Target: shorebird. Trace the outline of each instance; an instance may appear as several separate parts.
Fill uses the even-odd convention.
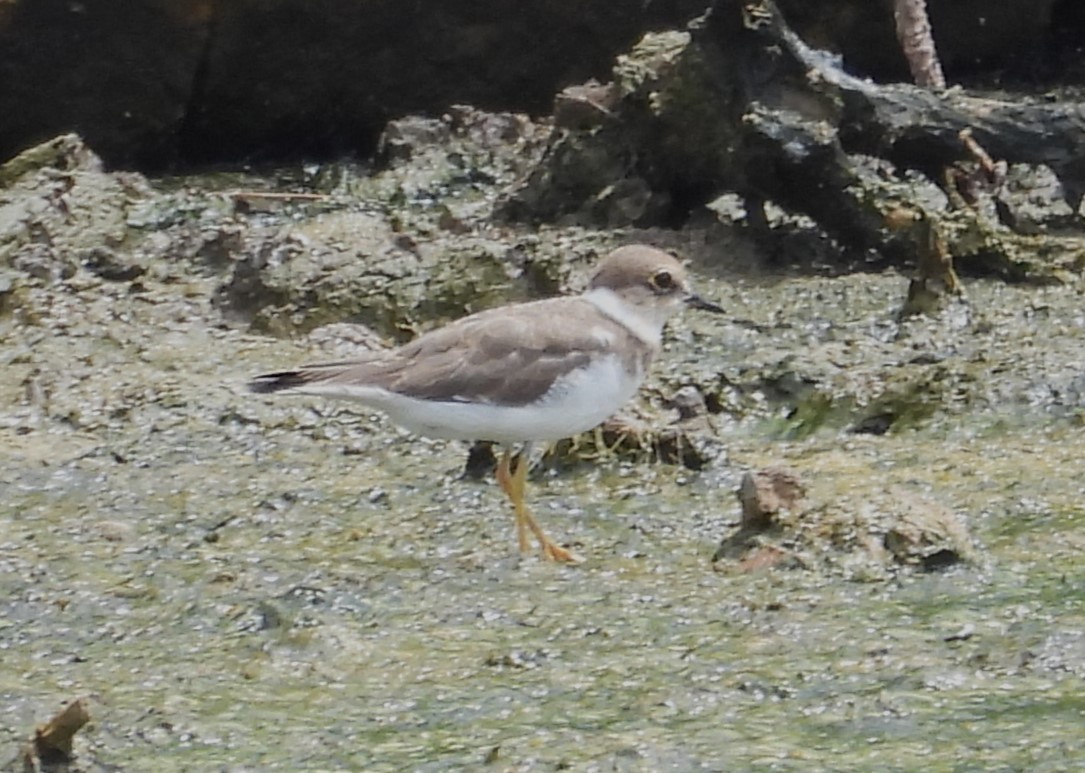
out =
[[[584,294],[509,305],[476,313],[425,334],[399,348],[348,361],[315,364],[258,376],[248,384],[255,393],[286,392],[354,400],[381,411],[395,423],[419,435],[448,439],[493,441],[505,446],[495,474],[498,482],[513,505],[520,552],[530,551],[529,531],[536,538],[544,560],[577,561],[577,556],[548,537],[525,504],[525,484],[532,443],[557,441],[591,429],[612,415],[637,392],[660,345],[664,324],[685,305],[722,314],[723,309],[692,292],[684,266],[671,255],[643,244],[614,249],[599,265]],[[519,445],[520,454],[513,470],[513,449]]]

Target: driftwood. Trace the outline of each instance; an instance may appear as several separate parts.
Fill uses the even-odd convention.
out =
[[[908,84],[880,85],[848,75],[833,56],[810,48],[790,29],[772,0],[718,0],[709,13],[691,25],[687,34],[669,33],[647,38],[616,65],[614,76],[620,99],[590,126],[558,127],[538,170],[507,201],[503,212],[514,218],[544,220],[570,215],[596,225],[672,223],[728,189],[744,196],[750,225],[768,225],[760,206],[767,201],[811,218],[849,258],[915,265],[934,237],[944,240],[943,258],[951,256],[959,269],[1017,279],[1052,281],[1082,266],[1081,218],[1075,213],[1085,191],[1085,105],[969,95],[954,89],[939,93]],[[1045,223],[1029,226],[998,187],[961,197],[951,181],[974,181],[983,151],[989,164],[1044,166],[1057,178],[1048,192],[1060,210],[1059,237]]]
[[[908,84],[878,85],[849,76],[839,69],[832,57],[809,48],[790,30],[771,2],[747,3],[737,19],[734,11],[713,14],[705,31],[708,45],[725,52],[736,36],[744,40],[744,52],[734,64],[748,71],[756,65],[760,84],[747,86],[746,100],[754,112],[784,108],[788,96],[815,100],[822,111],[830,111],[841,148],[847,153],[862,153],[888,158],[901,168],[913,168],[926,173],[968,157],[959,135],[966,129],[990,155],[1014,163],[1044,164],[1052,168],[1065,186],[1070,204],[1076,207],[1085,193],[1085,104],[1030,103],[1021,98],[999,100],[953,92],[939,94]],[[725,1],[720,8],[736,5]]]
[[[744,134],[741,175],[748,200],[768,199],[807,215],[849,249],[874,250],[892,259],[913,262],[930,239],[931,205],[920,203],[901,173],[909,169],[938,184],[947,179],[947,170],[976,165],[977,148],[1006,163],[1045,164],[1058,177],[1067,205],[1076,210],[1085,191],[1085,105],[1032,103],[971,96],[955,90],[939,94],[908,84],[877,85],[845,74],[832,57],[808,47],[794,34],[771,2],[720,2],[695,40],[718,57],[719,65],[741,74]],[[937,218],[949,252],[974,272],[988,272],[1011,278],[1052,279],[1065,267],[1077,266],[1083,248],[1079,239],[1055,240],[1014,232],[1012,215],[997,207],[998,220],[985,219],[975,208],[938,214]],[[914,210],[917,229],[892,229],[886,225],[902,208]],[[892,172],[867,163],[872,156],[892,163]],[[1062,253],[1062,260],[1045,260],[1045,254]],[[945,190],[950,205],[954,204],[953,190]]]
[[[32,742],[26,745],[20,755],[20,769],[29,772],[43,770],[66,770],[68,763],[73,759],[73,741],[75,734],[91,719],[86,703],[83,699],[76,699],[63,708],[46,723],[36,729]]]

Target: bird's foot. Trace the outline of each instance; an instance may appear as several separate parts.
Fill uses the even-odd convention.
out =
[[[540,542],[542,556],[544,560],[566,563],[581,563],[585,560],[575,553],[558,545],[547,538],[545,541]]]

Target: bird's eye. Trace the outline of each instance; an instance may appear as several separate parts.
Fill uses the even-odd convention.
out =
[[[650,282],[652,286],[656,291],[663,292],[672,290],[675,286],[674,278],[672,277],[671,273],[665,270],[662,270],[655,273],[651,278]]]

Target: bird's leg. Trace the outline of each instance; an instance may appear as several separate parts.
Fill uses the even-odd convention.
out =
[[[514,506],[516,514],[516,522],[519,548],[522,554],[527,552],[530,548],[527,532],[527,525],[521,516],[522,504],[522,486],[520,504],[517,504],[517,499],[513,487],[513,477],[510,472],[511,450],[506,447],[496,469],[496,477],[499,484]],[[517,472],[520,465],[518,463]]]
[[[582,560],[572,552],[554,543],[545,533],[534,518],[524,502],[527,474],[529,466],[530,447],[525,447],[518,458],[515,470],[510,473],[511,454],[507,449],[503,455],[497,471],[498,482],[509,498],[514,508],[521,552],[526,552],[529,548],[526,531],[530,529],[538,542],[544,559],[566,562],[578,562]]]

